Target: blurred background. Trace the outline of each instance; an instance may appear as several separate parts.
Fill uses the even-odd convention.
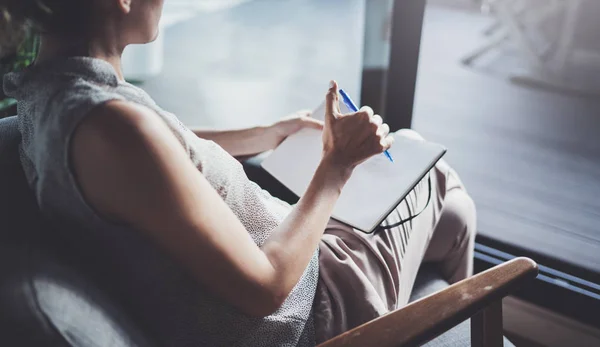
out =
[[[528,255],[543,265],[537,283],[506,302],[506,333],[522,346],[600,346],[600,110],[600,1],[596,0],[219,0],[166,0],[160,38],[149,46],[128,48],[123,62],[126,77],[146,90],[164,108],[176,114],[186,125],[225,128],[237,128],[267,124],[299,109],[312,109],[322,102],[329,80],[336,79],[352,96],[379,111],[393,128],[412,127],[429,140],[444,144],[449,150],[446,159],[458,171],[478,206],[477,266],[479,271],[517,255]]]

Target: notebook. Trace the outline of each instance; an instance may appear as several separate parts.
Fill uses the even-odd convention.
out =
[[[374,156],[357,167],[343,189],[341,195],[334,208],[332,217],[363,232],[372,233],[406,196],[427,174],[446,152],[444,147],[436,143],[418,141],[395,135],[395,142],[389,151],[394,160],[392,164],[384,154]],[[298,196],[303,196],[320,162],[322,154],[322,132],[314,129],[304,129],[289,137],[262,162],[262,167],[275,178]],[[325,115],[325,103],[312,112],[314,118],[323,120]],[[351,113],[344,104],[340,103],[341,113]]]

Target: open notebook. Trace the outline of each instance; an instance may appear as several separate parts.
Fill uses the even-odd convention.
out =
[[[389,151],[394,160],[392,164],[383,153],[373,157],[358,166],[344,188],[334,210],[332,217],[359,230],[369,233],[374,231],[389,214],[433,167],[446,152],[445,148],[437,144],[412,140],[396,135],[394,144]],[[288,138],[262,162],[263,168],[298,196],[302,196],[306,190],[320,161],[322,154],[322,135],[320,131],[312,129],[304,129]],[[325,103],[314,111],[313,117],[323,120],[325,113]],[[340,103],[341,113],[351,113],[344,104]]]

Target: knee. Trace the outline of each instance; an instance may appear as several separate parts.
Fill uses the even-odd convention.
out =
[[[414,130],[410,129],[401,129],[395,132],[395,134],[399,136],[403,136],[407,138],[420,141],[425,141],[425,140],[419,133]]]
[[[472,198],[468,195],[466,191],[461,189],[453,189],[447,193],[444,203],[443,210],[444,223],[447,229],[445,232],[451,232],[455,234],[450,237],[455,240],[457,246],[461,245],[465,246],[473,243],[476,233],[477,214],[475,204]]]
[[[474,240],[477,229],[477,215],[475,203],[469,194],[464,190],[460,189],[452,190],[449,195],[453,196],[452,200],[448,202],[453,204],[452,209],[454,212],[454,218],[456,219],[456,223],[462,227],[457,229],[460,230],[461,235],[459,235],[459,239],[466,240]]]

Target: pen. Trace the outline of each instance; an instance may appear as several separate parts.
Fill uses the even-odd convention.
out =
[[[347,93],[342,89],[340,89],[339,92],[345,105],[353,112],[358,112],[359,110],[355,103],[353,101]],[[387,149],[384,153],[387,158],[393,163],[394,161]]]

